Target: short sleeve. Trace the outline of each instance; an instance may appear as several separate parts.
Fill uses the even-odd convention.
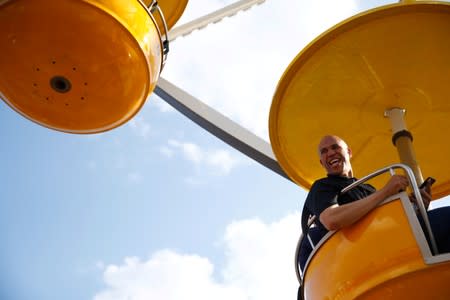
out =
[[[339,194],[340,190],[339,186],[335,185],[319,180],[314,183],[306,199],[305,204],[311,213],[319,217],[322,212],[329,207],[338,203],[336,196]]]

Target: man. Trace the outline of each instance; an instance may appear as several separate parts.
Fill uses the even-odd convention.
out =
[[[381,190],[376,190],[372,186],[365,184],[359,186],[342,195],[338,195],[341,190],[355,181],[351,164],[352,151],[342,139],[336,136],[328,135],[321,139],[318,149],[321,164],[327,172],[327,177],[315,181],[306,199],[302,215],[302,232],[307,233],[307,223],[310,216],[316,216],[316,227],[308,231],[315,244],[329,231],[337,230],[350,225],[362,218],[389,196],[396,194],[401,190],[405,190],[408,185],[408,181],[404,176],[398,175],[392,176]],[[450,252],[450,206],[445,208],[432,210],[429,214],[431,225],[437,241],[440,252]],[[307,242],[301,244],[300,263],[302,270],[311,250]],[[424,189],[420,191],[425,203],[431,200],[430,194]],[[443,226],[443,222],[448,224]]]

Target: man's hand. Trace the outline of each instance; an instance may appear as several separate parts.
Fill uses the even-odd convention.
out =
[[[429,186],[423,187],[425,188],[420,189],[420,193],[423,201],[423,204],[427,210],[432,199],[431,192],[431,187]],[[412,202],[417,204],[417,200],[414,194],[411,194],[410,197],[409,197]]]
[[[398,193],[401,191],[405,191],[407,186],[409,185],[409,183],[406,177],[401,175],[393,175],[382,189],[385,194],[385,197],[388,197]]]

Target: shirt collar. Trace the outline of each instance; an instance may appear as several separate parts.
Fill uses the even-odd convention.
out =
[[[330,178],[338,179],[347,180],[351,180],[353,182],[357,180],[355,177],[350,177],[338,175],[331,174],[327,174],[327,177]]]

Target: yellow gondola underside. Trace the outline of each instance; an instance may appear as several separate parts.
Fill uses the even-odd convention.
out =
[[[144,3],[139,1],[107,0],[11,0],[0,3],[0,97],[14,109],[26,117],[44,126],[62,131],[74,133],[92,133],[104,131],[121,125],[136,114],[156,85],[162,66],[161,26],[155,22]],[[168,0],[163,2],[172,26],[177,21],[186,6],[187,0],[175,2]]]
[[[357,299],[393,300],[404,299],[422,299],[445,300],[450,299],[450,290],[448,286],[450,279],[450,261],[429,265],[425,263],[401,202],[397,199],[381,206],[371,212],[367,216],[351,226],[337,231],[319,250],[312,258],[305,272],[304,287],[305,299],[309,300],[338,299],[344,300]],[[403,192],[403,196],[408,203],[407,195]]]
[[[443,163],[443,153],[450,153],[450,144],[446,136],[446,130],[450,128],[450,93],[447,85],[450,75],[450,3],[418,2],[407,5],[395,4],[375,9],[356,16],[337,25],[319,37],[303,50],[288,67],[278,85],[271,108],[269,127],[271,143],[277,159],[285,171],[296,183],[308,189],[314,180],[324,176],[324,172],[319,162],[316,146],[324,134],[336,134],[345,139],[353,150],[353,166],[357,176],[362,176],[382,167],[400,161],[391,140],[392,133],[389,120],[383,117],[386,109],[394,107],[406,108],[406,124],[414,136],[413,145],[424,176],[433,176],[438,180],[433,187],[433,197],[438,198],[450,194],[450,173]],[[380,186],[381,181],[374,181],[375,186]]]

